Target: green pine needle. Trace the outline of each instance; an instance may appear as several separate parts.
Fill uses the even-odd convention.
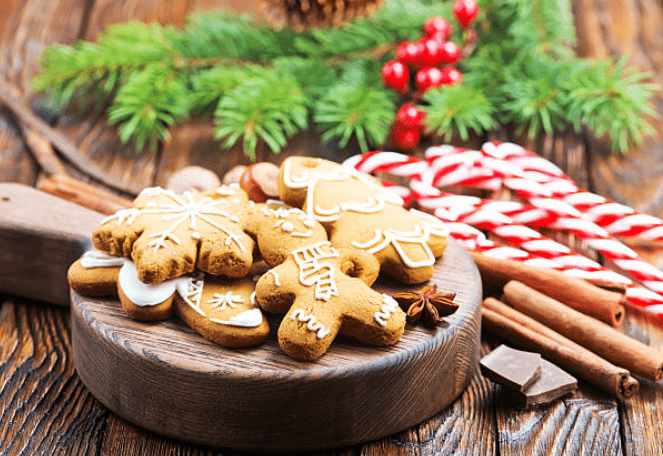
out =
[[[462,84],[452,86],[445,86],[427,92],[424,98],[430,105],[426,108],[426,126],[429,133],[436,133],[443,137],[445,141],[449,141],[455,132],[459,134],[462,140],[467,140],[471,131],[478,135],[495,128],[494,115],[495,111],[488,99],[478,90]]]
[[[215,112],[215,139],[224,139],[223,147],[232,147],[242,136],[244,153],[255,161],[259,138],[275,153],[282,149],[296,132],[307,128],[309,111],[306,97],[294,78],[290,74],[255,67],[256,76],[239,81],[236,87],[226,93],[221,99]]]

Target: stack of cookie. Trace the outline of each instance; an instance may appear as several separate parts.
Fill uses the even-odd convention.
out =
[[[436,260],[446,248],[446,232],[441,223],[428,214],[402,208],[402,201],[369,176],[326,160],[292,156],[282,164],[279,176],[279,200],[254,204],[238,186],[225,186],[207,192],[179,194],[159,188],[145,189],[131,207],[105,219],[95,231],[93,240],[96,251],[89,252],[71,266],[68,277],[73,290],[88,296],[118,295],[127,316],[138,320],[155,321],[178,316],[203,337],[226,347],[244,347],[260,344],[269,336],[269,326],[262,311],[284,315],[278,329],[278,341],[283,351],[297,360],[312,360],[322,356],[339,333],[372,345],[391,345],[398,341],[405,327],[405,314],[392,298],[370,288],[381,271],[407,285],[429,280]]]

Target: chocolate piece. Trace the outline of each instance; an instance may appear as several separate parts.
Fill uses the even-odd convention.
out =
[[[539,379],[541,372],[541,356],[537,353],[527,352],[513,349],[505,345],[501,345],[480,361],[480,366],[482,374],[494,382],[516,391],[523,391]]]
[[[541,363],[541,377],[523,392],[517,391],[504,392],[514,401],[514,405],[520,408],[526,408],[549,403],[569,393],[574,392],[577,388],[577,380],[572,376],[552,363],[551,363],[542,358]]]

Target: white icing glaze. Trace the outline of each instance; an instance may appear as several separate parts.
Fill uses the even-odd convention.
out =
[[[256,304],[256,291],[254,290],[251,294],[250,298],[250,302],[255,308]]]
[[[234,241],[242,252],[246,250],[237,236],[213,220],[210,216],[220,216],[232,219],[236,216],[232,216],[216,207],[221,204],[225,204],[223,200],[215,200],[210,197],[204,197],[198,201],[194,200],[193,196],[189,191],[180,196],[171,190],[154,187],[143,190],[140,195],[149,197],[156,196],[166,196],[171,202],[163,202],[156,206],[139,209],[133,208],[119,211],[115,214],[102,220],[102,224],[116,219],[118,226],[124,223],[131,224],[140,214],[162,214],[162,221],[168,221],[173,220],[171,227],[161,232],[150,234],[150,238],[155,238],[149,242],[148,246],[153,247],[155,252],[161,248],[165,248],[167,240],[180,245],[180,239],[173,233],[183,222],[190,220],[189,227],[190,231],[196,232],[198,220],[204,222],[218,230],[223,232],[228,236],[225,242],[227,246]]]
[[[374,319],[380,326],[385,327],[387,323],[386,322],[391,316],[398,308],[398,303],[391,297],[383,293],[383,303],[379,312],[374,313]]]
[[[317,300],[327,301],[334,295],[338,295],[338,290],[334,278],[335,267],[330,262],[321,262],[320,260],[339,257],[338,251],[331,247],[330,241],[324,241],[319,243],[301,248],[292,252],[294,258],[299,267],[299,280],[302,285],[309,286],[315,286],[314,295]]]
[[[316,339],[322,339],[332,331],[321,323],[317,321],[316,317],[311,314],[306,314],[302,309],[296,309],[289,318],[293,321],[297,319],[301,322],[307,322],[306,328],[311,331],[316,332]]]
[[[255,327],[259,326],[262,322],[263,318],[262,312],[258,308],[254,308],[243,312],[237,315],[232,316],[229,320],[225,320],[210,318],[210,321],[221,324],[239,327]]]
[[[224,294],[218,293],[214,293],[212,298],[206,303],[212,305],[212,308],[221,310],[225,310],[227,306],[234,308],[236,304],[244,303],[244,299],[242,296],[233,294],[232,291],[228,291]]]
[[[199,232],[195,231],[191,233],[191,235],[192,239],[196,240],[200,240],[201,238],[201,236]]]
[[[423,218],[414,227],[414,231],[410,232],[402,232],[387,228],[383,230],[376,229],[374,237],[363,243],[352,241],[352,245],[360,249],[368,251],[370,253],[375,253],[385,248],[391,244],[398,254],[402,262],[409,268],[415,268],[429,266],[435,264],[435,257],[426,242],[431,234],[442,237],[448,235],[448,231],[442,222],[430,215],[413,209],[409,211]],[[401,244],[415,244],[419,245],[424,253],[424,258],[418,261],[411,259]]]
[[[265,273],[267,274],[271,274],[274,278],[274,282],[276,286],[281,286],[280,278],[277,272],[272,269],[269,270]]]
[[[234,188],[238,188],[238,185],[233,187],[232,183],[230,186],[224,185],[216,189],[216,193],[223,196],[234,196],[235,194]]]
[[[187,304],[195,311],[202,316],[206,318],[206,314],[200,309],[200,302],[204,285],[204,275],[200,273],[195,276],[182,278],[177,285],[177,291],[185,302]]]
[[[125,261],[119,273],[119,285],[123,292],[131,302],[140,307],[148,307],[157,305],[167,300],[174,294],[178,287],[179,279],[174,279],[156,284],[146,284],[140,281],[138,277],[138,273],[133,262],[129,261]]]
[[[403,199],[372,180],[367,176],[350,167],[339,166],[328,172],[312,172],[304,170],[298,175],[294,175],[291,168],[291,160],[286,160],[283,165],[283,172],[284,184],[290,188],[307,188],[307,195],[304,210],[307,214],[319,221],[333,221],[338,219],[340,213],[344,211],[351,211],[365,213],[374,213],[383,209],[385,203],[403,205]],[[353,178],[359,180],[364,184],[375,191],[375,195],[364,201],[354,201],[344,202],[326,209],[319,206],[314,207],[313,196],[318,181],[345,181]]]
[[[286,208],[283,202],[272,200],[268,200],[266,205],[262,207],[262,212],[267,216],[279,219],[273,225],[274,229],[280,227],[282,231],[296,237],[309,237],[313,235],[313,231],[295,231],[295,225],[290,221],[283,220],[296,214],[299,215],[298,219],[307,227],[311,228],[315,225],[315,221],[309,216],[299,209],[295,208]],[[269,207],[269,205],[277,205],[276,209]]]
[[[86,269],[117,267],[121,267],[126,259],[122,257],[113,256],[96,250],[92,250],[84,253],[81,259],[81,266]]]

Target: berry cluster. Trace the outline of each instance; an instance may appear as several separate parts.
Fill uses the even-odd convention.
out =
[[[453,66],[460,61],[462,50],[456,42],[449,40],[453,30],[448,21],[441,17],[432,17],[425,22],[422,28],[424,37],[417,41],[407,41],[399,44],[396,50],[396,59],[388,62],[382,67],[382,80],[385,86],[394,90],[403,95],[421,95],[431,88],[460,83],[462,79],[462,73]],[[398,111],[392,130],[391,143],[400,151],[409,151],[419,144],[424,121],[424,113],[414,104],[408,103],[402,105]],[[473,35],[475,30],[468,30],[478,14],[479,8],[476,0],[456,0],[453,6],[453,12],[456,20],[467,36]]]

